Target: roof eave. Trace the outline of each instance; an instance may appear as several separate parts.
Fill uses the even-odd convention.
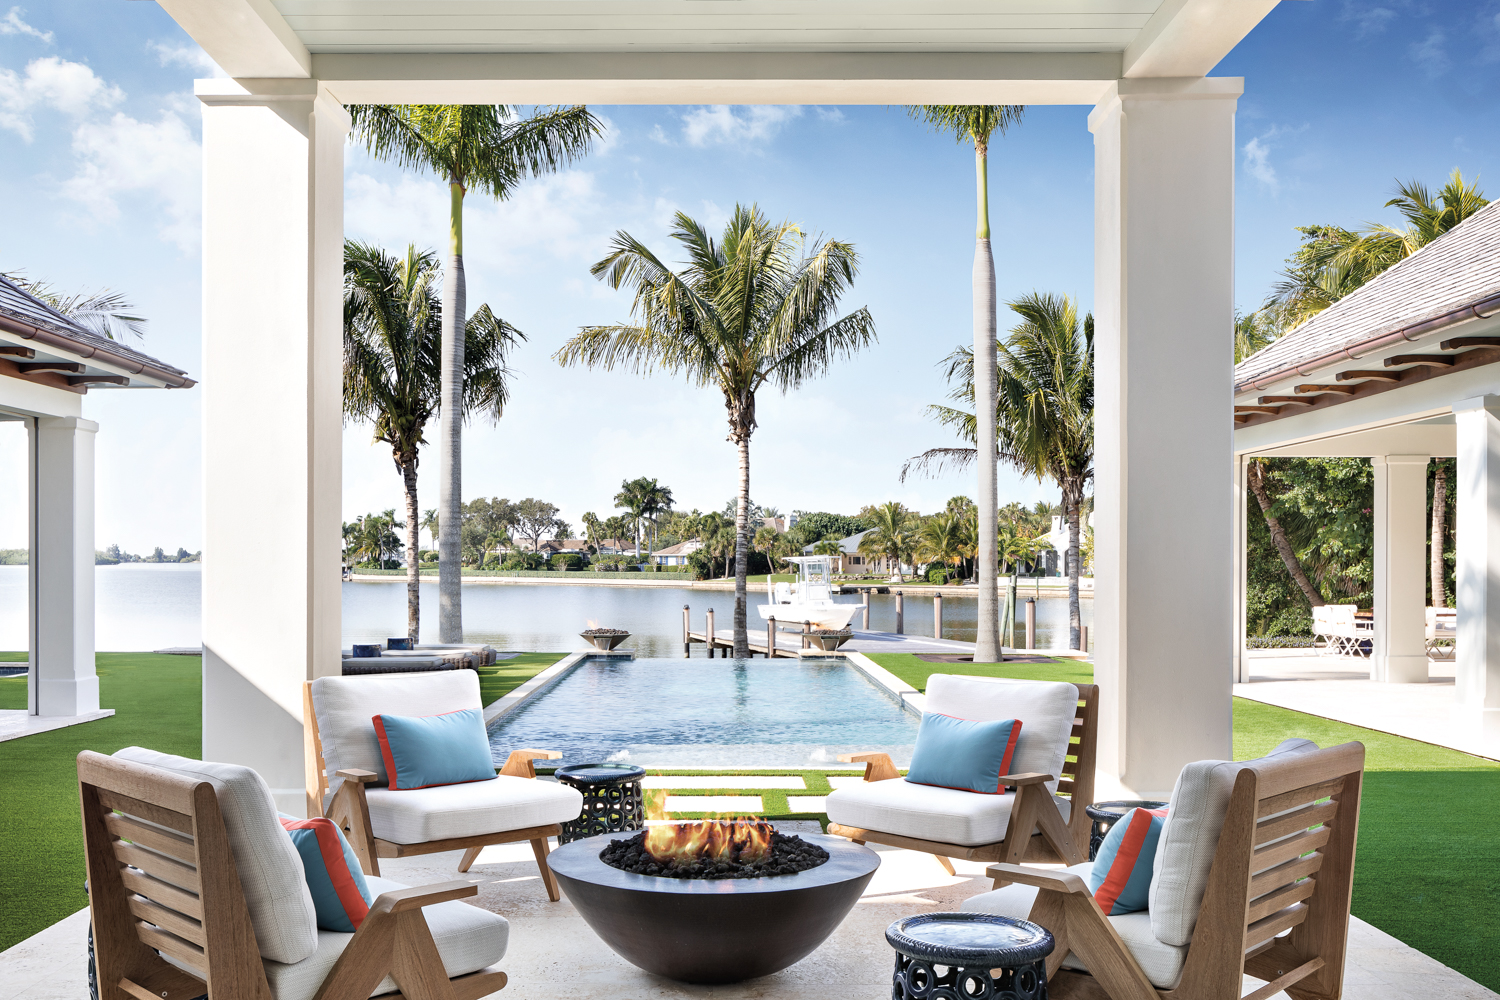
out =
[[[97,360],[126,372],[159,382],[169,388],[188,388],[196,385],[196,381],[179,372],[149,363],[138,356],[134,357],[91,344],[85,344],[71,338],[7,315],[0,314],[0,329],[45,346],[80,358]]]

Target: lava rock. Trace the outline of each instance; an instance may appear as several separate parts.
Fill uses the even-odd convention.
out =
[[[630,838],[611,841],[599,855],[600,859],[615,868],[637,874],[684,879],[713,879],[766,877],[794,874],[820,866],[830,858],[828,852],[821,847],[807,842],[796,835],[786,835],[776,832],[771,835],[771,848],[768,857],[741,861],[732,855],[719,858],[699,858],[686,862],[660,862],[644,850],[645,832]]]

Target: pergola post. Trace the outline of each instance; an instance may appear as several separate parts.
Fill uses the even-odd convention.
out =
[[[34,523],[32,609],[34,617],[34,690],[31,712],[39,716],[78,716],[99,710],[99,687],[95,667],[94,441],[99,424],[76,416],[36,417],[33,426]]]
[[[1373,456],[1374,490],[1374,554],[1373,558],[1375,633],[1370,676],[1373,680],[1394,683],[1419,683],[1428,680],[1428,663],[1425,646],[1426,542],[1425,532],[1427,456],[1390,456]]]
[[[1170,793],[1180,768],[1190,760],[1231,757],[1231,685],[1235,638],[1234,609],[1232,395],[1234,110],[1243,81],[1225,78],[1120,80],[1089,116],[1095,139],[1096,498],[1095,677],[1101,688],[1098,766],[1103,779],[1146,798]]]
[[[1250,679],[1250,666],[1247,654],[1248,538],[1248,466],[1250,457],[1236,456],[1234,463],[1233,523],[1234,527],[1233,550],[1234,619],[1235,641],[1233,660],[1233,678],[1235,683],[1248,683]]]
[[[267,780],[281,810],[299,815],[305,810],[301,682],[341,671],[341,307],[343,216],[343,149],[349,123],[344,108],[313,80],[199,80],[196,92],[203,103],[204,189],[203,299],[204,549],[203,584],[203,758],[252,766]]]
[[[1458,704],[1471,708],[1500,710],[1500,396],[1486,395],[1453,403],[1457,433],[1456,536],[1456,688]]]

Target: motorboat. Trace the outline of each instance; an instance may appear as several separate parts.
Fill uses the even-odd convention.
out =
[[[833,556],[819,555],[794,557],[785,560],[797,567],[797,580],[793,582],[778,582],[768,585],[768,603],[759,606],[762,620],[776,619],[779,624],[799,625],[806,620],[819,628],[838,630],[846,628],[855,613],[862,608],[862,604],[834,602],[832,595]]]

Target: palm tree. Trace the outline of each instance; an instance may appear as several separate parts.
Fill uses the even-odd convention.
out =
[[[1466,182],[1456,169],[1436,196],[1418,181],[1398,182],[1395,195],[1384,207],[1396,207],[1407,223],[1403,229],[1374,223],[1357,232],[1331,225],[1298,227],[1303,242],[1291,258],[1262,310],[1273,314],[1279,329],[1286,331],[1315,315],[1392,266],[1441,237],[1489,204],[1475,182]]]
[[[590,511],[582,515],[581,522],[585,532],[586,543],[597,555],[603,538],[602,531],[603,527],[602,523],[595,513]]]
[[[921,105],[908,107],[908,113],[940,131],[954,133],[959,143],[974,145],[977,188],[977,222],[975,259],[973,271],[974,303],[973,331],[974,341],[972,357],[977,358],[978,412],[985,415],[976,428],[979,452],[987,456],[995,452],[997,428],[990,418],[996,397],[996,283],[990,236],[987,185],[987,154],[990,140],[997,131],[1003,136],[1009,126],[1019,123],[1025,110],[1022,106]],[[994,460],[979,462],[978,483],[978,609],[975,662],[998,662],[1001,658],[996,542],[997,468]]]
[[[883,558],[891,565],[897,582],[903,582],[902,565],[915,549],[915,540],[913,529],[914,514],[898,502],[888,502],[874,509],[869,519],[873,526],[861,539],[858,546],[860,553],[868,558]]]
[[[403,478],[407,558],[408,635],[419,637],[420,607],[418,533],[422,525],[417,502],[418,447],[426,443],[423,434],[427,422],[442,410],[441,344],[444,312],[436,294],[437,264],[434,254],[409,247],[404,257],[395,257],[372,245],[351,241],[345,242],[343,404],[345,419],[373,422],[376,440],[391,445],[393,459]],[[478,413],[498,420],[507,399],[507,353],[523,335],[482,305],[466,323],[463,356],[463,392],[454,425]],[[457,516],[442,521],[457,523]],[[458,553],[451,557],[457,567]]]
[[[591,140],[601,132],[601,123],[583,107],[543,109],[524,119],[512,107],[500,105],[351,105],[351,132],[376,158],[392,160],[404,167],[433,171],[447,180],[450,188],[450,245],[442,296],[441,377],[442,413],[458,413],[467,392],[460,379],[468,369],[464,355],[468,317],[463,259],[463,198],[472,186],[503,201],[524,178],[552,172],[586,153]],[[441,515],[439,545],[440,642],[462,642],[461,579],[461,420],[445,420],[439,454]]]
[[[930,563],[936,562],[948,566],[957,566],[963,558],[966,536],[965,520],[962,513],[945,511],[934,515],[924,521],[918,530],[917,558]]]
[[[1026,475],[1054,480],[1062,491],[1062,512],[1070,527],[1067,561],[1071,639],[1075,650],[1080,639],[1081,621],[1078,591],[1081,502],[1093,470],[1093,316],[1087,315],[1080,324],[1076,306],[1068,297],[1034,293],[1008,304],[1023,320],[998,349],[1000,368],[999,397],[997,408],[998,456]],[[974,367],[972,351],[965,345],[948,357],[948,379],[957,386],[949,397],[959,401],[974,401]],[[909,460],[902,472],[903,479],[912,469],[939,470],[946,464],[965,465],[979,454],[974,448],[938,448]],[[971,443],[976,438],[974,413],[946,406],[930,407],[935,416]]]
[[[670,510],[673,500],[671,488],[659,485],[655,478],[640,477],[634,480],[623,481],[621,490],[614,499],[616,506],[628,510],[635,528],[636,556],[640,555],[641,530],[643,523],[649,526],[653,533],[648,543],[648,551],[654,550],[654,530],[656,526],[656,516],[664,511]]]
[[[421,527],[429,532],[429,535],[435,551],[438,543],[439,529],[439,519],[436,509],[428,509],[423,514],[421,522]]]
[[[769,385],[785,392],[825,373],[836,359],[848,356],[875,340],[874,322],[865,308],[835,320],[838,298],[853,282],[859,261],[852,244],[827,239],[808,248],[800,228],[788,222],[773,224],[754,206],[737,206],[717,244],[697,222],[679,211],[672,232],[690,262],[681,274],[672,272],[651,250],[624,231],[616,233],[611,253],[592,267],[593,273],[616,289],[629,284],[634,290],[633,323],[584,328],[553,355],[561,363],[649,372],[657,368],[685,374],[693,383],[718,387],[725,401],[731,440],[739,451],[739,490],[735,525],[735,569],[734,656],[748,658],[746,579],[749,538],[749,444],[756,425],[756,392]]]
[[[99,291],[68,294],[58,291],[45,282],[31,280],[18,273],[1,274],[22,289],[89,331],[111,340],[124,341],[128,336],[143,342],[147,320],[136,312],[135,308],[124,294],[105,288]]]

